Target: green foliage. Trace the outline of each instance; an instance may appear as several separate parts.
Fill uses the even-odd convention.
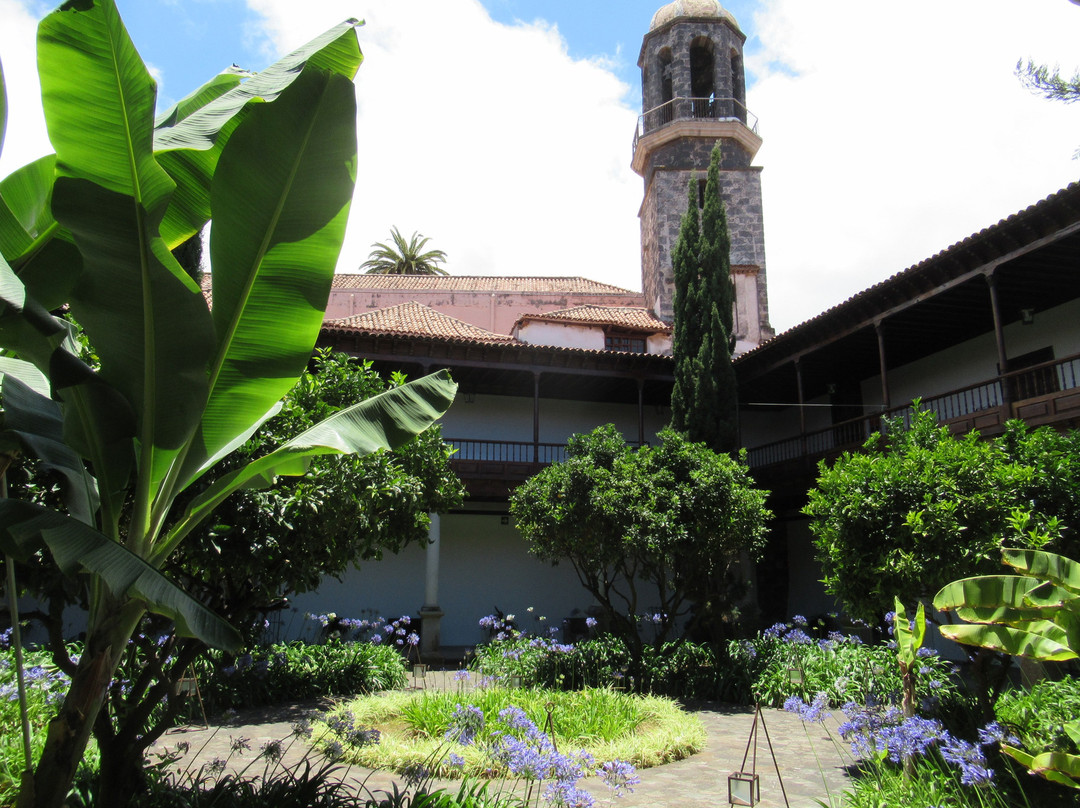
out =
[[[430,239],[416,232],[407,241],[396,227],[392,227],[393,247],[383,243],[375,243],[367,261],[359,267],[368,274],[397,275],[447,275],[448,273],[437,265],[446,261],[446,253],[441,250],[431,250],[423,252],[424,247]]]
[[[553,563],[570,562],[582,584],[601,604],[613,630],[626,642],[634,657],[641,657],[643,644],[638,629],[638,615],[647,607],[659,606],[656,641],[664,642],[677,620],[688,612],[691,599],[710,600],[716,612],[729,611],[746,587],[738,568],[740,552],[756,558],[765,543],[765,522],[771,515],[765,506],[766,492],[753,488],[746,467],[668,429],[660,433],[660,445],[631,449],[611,424],[570,439],[565,462],[549,466],[517,488],[511,496],[510,509],[534,556]]]
[[[825,693],[829,704],[836,706],[851,702],[864,705],[869,701],[883,703],[899,701],[903,685],[895,650],[884,644],[864,644],[855,636],[835,632],[821,640],[815,640],[804,631],[805,623],[799,616],[791,623],[777,623],[755,639],[732,642],[730,648],[731,663],[738,669],[745,670],[750,678],[754,701],[779,708],[793,695],[808,702],[820,693]],[[926,707],[933,708],[942,701],[950,699],[958,692],[953,665],[936,655],[919,656],[919,675],[916,680],[917,696]]]
[[[673,348],[675,384],[672,395],[672,428],[686,434],[691,441],[704,443],[717,452],[734,452],[738,442],[736,378],[731,363],[734,293],[730,272],[730,240],[725,207],[720,193],[719,172],[721,153],[718,142],[711,153],[699,225],[697,180],[693,177],[689,183],[688,205],[672,255],[675,291],[674,304]]]
[[[1016,421],[1001,439],[986,442],[973,432],[962,438],[952,437],[931,412],[916,412],[908,429],[890,421],[885,437],[873,436],[859,453],[845,453],[831,467],[822,461],[816,486],[808,493],[807,513],[827,591],[838,598],[851,615],[873,622],[890,609],[895,596],[908,604],[929,596],[950,581],[995,570],[1002,539],[1020,523],[1025,533],[1017,539],[1029,546],[1070,547],[1080,526],[1077,504],[1080,493],[1080,455],[1075,455],[1076,435],[1060,436],[1044,429],[1029,433]]]
[[[176,559],[173,573],[238,625],[248,626],[265,612],[278,607],[294,594],[314,590],[325,577],[341,577],[350,566],[402,549],[407,544],[426,540],[430,512],[443,512],[461,503],[464,487],[448,465],[449,454],[437,425],[392,452],[316,458],[305,476],[284,479],[268,489],[240,491],[216,510],[214,524],[196,533]],[[345,354],[319,350],[312,365],[285,398],[280,412],[268,421],[210,479],[259,457],[351,404],[368,399],[405,382],[400,375],[388,384],[372,370],[370,362],[355,362]]]
[[[1017,62],[1015,69],[1016,74],[1024,86],[1033,92],[1048,99],[1070,103],[1080,100],[1080,70],[1076,71],[1070,79],[1063,76],[1059,67],[1052,68],[1044,64],[1037,64],[1030,58],[1025,65],[1023,59]]]
[[[19,788],[20,775],[25,767],[20,727],[19,704],[17,692],[15,655],[13,650],[5,646],[8,632],[4,632],[5,643],[0,645],[0,723],[5,728],[0,737],[0,805],[12,805]],[[24,652],[25,677],[29,719],[31,726],[31,748],[34,755],[39,755],[44,745],[45,737],[44,730],[55,712],[55,706],[63,698],[69,683],[68,677],[56,668],[47,652],[29,650]],[[97,748],[91,744],[83,762],[86,768],[95,769],[97,765]]]
[[[948,584],[935,595],[934,606],[943,611],[955,611],[966,624],[942,626],[943,635],[962,643],[1046,661],[1062,661],[1076,658],[1080,649],[1080,564],[1055,554],[1032,550],[1002,549],[1003,561],[1021,574],[983,576],[965,579]]]
[[[193,666],[208,713],[219,713],[227,709],[238,709],[381,691],[404,687],[407,683],[406,662],[393,647],[362,642],[333,642],[323,645],[294,642],[255,648],[233,659],[220,652],[213,652],[199,659]],[[199,708],[188,699],[188,716]]]
[[[1024,749],[1033,754],[1053,751],[1074,754],[1080,752],[1076,742],[1065,729],[1080,713],[1080,681],[1070,676],[1057,681],[1045,679],[1037,682],[1029,689],[1010,689],[999,698],[995,706],[995,712],[999,720],[1009,726],[1019,737]]]
[[[56,153],[3,182],[0,222],[0,346],[48,382],[20,400],[10,370],[3,378],[5,424],[31,452],[35,437],[59,436],[78,462],[63,458],[53,465],[74,470],[64,513],[15,499],[0,501],[0,546],[21,560],[47,548],[66,575],[89,574],[87,643],[35,774],[35,800],[41,806],[61,803],[126,645],[147,610],[171,618],[180,632],[220,647],[237,648],[239,635],[159,571],[183,540],[235,490],[270,485],[278,475],[303,475],[315,456],[369,452],[402,444],[442,414],[453,399],[454,386],[446,374],[400,388],[341,412],[208,485],[180,513],[174,506],[182,492],[246,440],[269,416],[306,366],[319,331],[347,219],[356,173],[354,74],[361,60],[351,19],[246,84],[216,80],[155,123],[156,88],[110,0],[67,4],[42,20],[38,32],[38,62],[46,124]],[[213,312],[200,289],[169,252],[204,225],[212,208],[216,216],[210,233]],[[65,305],[84,330],[101,367],[85,365],[64,321],[48,311]],[[11,419],[34,412],[47,415],[17,429]]]
[[[944,611],[956,610],[959,616],[969,623],[941,627],[942,635],[961,643],[1047,661],[1076,660],[1080,646],[1080,563],[1055,554],[1031,550],[1002,549],[1004,563],[1019,572],[1019,576],[985,576],[953,582],[938,592],[934,599],[935,606]],[[1006,744],[1001,750],[1035,773],[1061,785],[1080,790],[1080,755],[1051,750],[1033,754]],[[1073,719],[1062,726],[1074,742],[1080,743],[1080,719]]]

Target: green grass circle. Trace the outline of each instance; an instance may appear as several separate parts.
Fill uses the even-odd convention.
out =
[[[508,729],[497,721],[498,712],[511,704],[523,710],[540,730],[547,729],[547,705],[551,704],[551,733],[560,752],[568,755],[584,749],[600,763],[615,760],[627,761],[640,769],[675,761],[702,750],[707,735],[700,718],[682,710],[676,702],[661,697],[632,695],[604,688],[569,691],[491,687],[464,691],[400,691],[361,697],[340,705],[330,716],[351,714],[353,726],[377,729],[381,735],[380,743],[354,746],[323,723],[315,731],[322,747],[336,740],[344,750],[344,761],[367,768],[400,771],[420,764],[440,778],[501,776],[503,772],[493,764],[485,751],[494,733]],[[466,747],[443,738],[457,705],[474,705],[485,713],[485,728],[476,743]],[[454,768],[445,762],[450,751],[465,759],[464,767]]]

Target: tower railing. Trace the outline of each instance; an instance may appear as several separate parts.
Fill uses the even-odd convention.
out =
[[[703,120],[740,121],[757,135],[758,129],[758,120],[741,101],[735,98],[701,97],[677,97],[647,111],[639,117],[634,139],[635,148],[639,138],[674,121],[687,120]]]

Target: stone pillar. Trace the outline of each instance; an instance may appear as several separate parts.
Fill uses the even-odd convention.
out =
[[[424,605],[420,608],[421,624],[421,639],[420,656],[423,661],[428,662],[440,658],[439,650],[441,645],[440,630],[441,618],[444,614],[438,605],[438,584],[440,549],[440,514],[431,513],[427,548],[425,562],[425,594]]]

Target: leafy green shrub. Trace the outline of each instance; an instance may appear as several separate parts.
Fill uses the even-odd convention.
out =
[[[833,706],[855,701],[864,705],[869,699],[880,702],[899,701],[901,679],[895,648],[890,644],[865,644],[856,636],[833,632],[819,640],[807,634],[807,620],[796,615],[790,623],[778,623],[766,630],[756,639],[731,642],[729,649],[733,662],[747,670],[752,681],[751,689],[755,698],[763,705],[779,707],[791,696],[810,700],[823,691]],[[925,648],[920,654],[922,662],[918,670],[918,679],[924,712],[933,712],[938,702],[954,693],[956,688],[952,664]]]
[[[11,629],[0,635],[0,725],[4,728],[0,736],[0,805],[13,804],[19,788],[20,776],[25,766],[23,748],[14,651],[7,647]],[[28,650],[23,655],[28,714],[31,730],[31,747],[34,760],[38,758],[44,745],[46,726],[55,713],[57,703],[64,698],[70,679],[52,664],[50,655],[46,651]],[[83,766],[96,769],[98,756],[96,746],[91,744],[83,761]]]
[[[194,665],[202,696],[209,712],[263,706],[289,701],[306,700],[326,696],[348,695],[403,687],[407,683],[406,661],[394,647],[363,642],[333,642],[323,645],[294,642],[253,649],[235,659],[215,651],[201,658]]]
[[[996,703],[995,711],[999,720],[1009,725],[1018,736],[1027,750],[1033,754],[1050,751],[1076,754],[1079,749],[1064,730],[1064,724],[1075,720],[1080,713],[1080,682],[1072,676],[1059,681],[1041,680],[1027,690],[1018,689],[1005,692]]]

